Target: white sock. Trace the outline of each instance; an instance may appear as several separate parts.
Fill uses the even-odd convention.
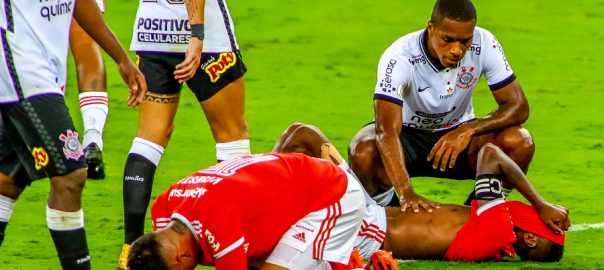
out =
[[[75,212],[66,212],[54,209],[47,206],[46,216],[47,220],[47,225],[50,230],[59,231],[66,231],[79,229],[84,227],[84,217],[83,210],[81,209]]]
[[[5,196],[0,195],[0,222],[8,222],[12,214],[15,204],[15,200],[12,199]]]
[[[102,151],[103,145],[102,135],[108,112],[108,98],[106,92],[85,92],[79,94],[80,105],[84,127],[84,131],[83,148],[87,147],[90,143],[96,143]]]
[[[155,143],[141,138],[135,137],[129,153],[134,153],[140,155],[144,157],[153,163],[157,167],[162,156],[165,148]]]
[[[216,143],[216,157],[218,161],[226,160],[251,153],[250,147],[250,143],[249,139],[244,139],[246,140],[241,140],[233,141],[225,143]]]

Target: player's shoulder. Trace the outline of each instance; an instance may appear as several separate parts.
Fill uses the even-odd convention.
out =
[[[407,58],[416,55],[421,54],[421,41],[426,30],[422,29],[414,32],[409,33],[398,38],[385,50],[384,55],[388,55],[392,57]]]
[[[479,43],[483,45],[488,45],[488,43],[492,43],[496,38],[494,34],[488,30],[484,28],[477,26],[476,26],[474,30],[473,44],[474,43]]]

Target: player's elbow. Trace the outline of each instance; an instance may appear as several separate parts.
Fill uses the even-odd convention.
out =
[[[519,125],[525,123],[528,119],[530,112],[529,104],[528,103],[526,99],[522,99],[517,105],[513,115],[515,116],[516,123]]]

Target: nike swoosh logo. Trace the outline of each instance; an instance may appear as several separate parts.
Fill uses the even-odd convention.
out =
[[[424,91],[429,88],[431,88],[429,86],[427,87],[422,88],[418,87],[418,92],[420,92],[420,93]]]

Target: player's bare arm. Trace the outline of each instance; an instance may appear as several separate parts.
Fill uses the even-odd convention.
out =
[[[492,112],[484,117],[464,124],[443,136],[435,145],[432,149],[428,157],[428,161],[433,161],[433,168],[443,171],[447,168],[453,168],[459,153],[468,147],[474,137],[510,127],[520,125],[527,120],[529,113],[529,106],[523,91],[516,79],[506,86],[492,92],[498,107]]]
[[[82,0],[77,2],[74,12],[74,17],[77,22],[112,58],[118,64],[120,74],[128,86],[130,91],[128,102],[128,106],[137,106],[142,100],[146,91],[146,83],[143,75],[138,69],[135,64],[131,61],[115,35],[107,25],[102,16],[99,8],[96,2],[92,0]]]
[[[186,5],[189,21],[190,26],[191,24],[191,36],[186,54],[185,60],[177,66],[174,72],[175,78],[181,83],[182,83],[192,78],[200,65],[202,54],[204,34],[204,12],[205,0],[186,0]]]
[[[562,233],[570,228],[570,221],[568,217],[568,209],[563,207],[551,204],[542,197],[532,185],[518,165],[503,152],[503,151],[493,144],[489,143],[482,147],[479,153],[478,166],[477,175],[486,175],[501,176],[501,180],[519,191],[531,204],[539,213],[544,222],[557,233]]]
[[[438,204],[427,199],[415,193],[411,184],[408,173],[405,167],[403,147],[399,139],[399,132],[402,132],[402,111],[400,105],[377,99],[374,101],[375,115],[376,143],[387,174],[400,199],[401,211],[406,211],[410,206],[415,213],[419,212],[421,208],[431,213],[434,208],[438,208]]]

